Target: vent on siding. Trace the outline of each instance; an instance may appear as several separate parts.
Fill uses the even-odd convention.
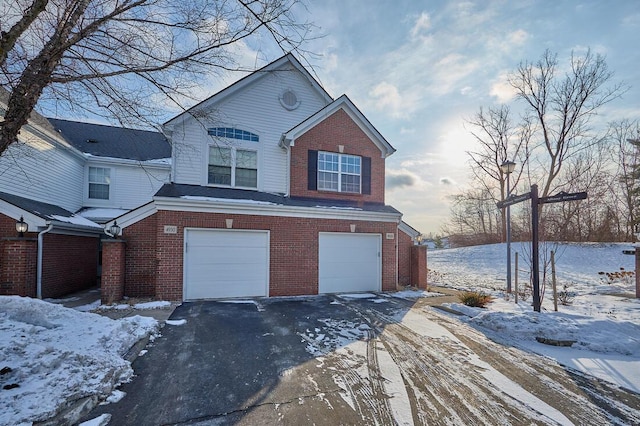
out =
[[[295,92],[290,89],[286,89],[282,94],[279,99],[281,104],[285,109],[290,110],[294,110],[299,107],[300,103]]]

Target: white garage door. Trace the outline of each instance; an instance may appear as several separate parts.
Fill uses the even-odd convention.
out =
[[[376,234],[330,233],[319,233],[319,293],[359,292],[366,291],[381,291],[381,236]]]
[[[262,296],[268,296],[269,231],[219,230],[190,229],[185,232],[184,293],[184,300],[223,298]]]

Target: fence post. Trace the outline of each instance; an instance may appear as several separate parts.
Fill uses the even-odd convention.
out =
[[[519,273],[518,264],[518,252],[516,252],[515,255],[515,272],[514,276],[515,282],[514,284],[515,288],[515,304],[518,304],[518,277]]]
[[[557,287],[556,280],[555,259],[555,253],[556,252],[552,251],[550,252],[551,258],[551,262],[552,284],[553,291],[554,307],[554,311],[557,312],[558,310],[558,306]]]

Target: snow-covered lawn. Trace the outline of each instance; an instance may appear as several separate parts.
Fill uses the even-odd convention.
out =
[[[112,393],[117,385],[130,379],[133,373],[130,363],[122,357],[139,340],[158,331],[158,322],[151,318],[136,316],[119,320],[113,320],[96,314],[83,312],[40,300],[13,296],[0,296],[0,425],[30,424],[35,421],[51,418],[68,404],[86,397],[106,398]]]
[[[460,304],[447,304],[452,308],[466,314],[468,323],[497,341],[556,359],[561,364],[640,393],[640,300],[632,297],[635,293],[635,277],[628,272],[634,271],[634,256],[623,255],[622,250],[632,247],[628,244],[559,244],[552,248],[556,251],[557,286],[559,291],[566,290],[572,300],[570,305],[559,304],[558,312],[554,312],[552,291],[549,284],[545,291],[541,314],[534,312],[531,305],[531,295],[515,304],[513,295],[506,297],[506,244],[495,244],[482,246],[430,251],[428,255],[429,283],[464,290],[482,291],[496,298],[486,309],[470,308]],[[512,245],[512,251],[520,253],[518,276],[521,288],[529,279],[529,266],[526,261],[529,248],[525,245],[519,243]],[[571,347],[552,346],[540,343],[537,338],[574,342]]]

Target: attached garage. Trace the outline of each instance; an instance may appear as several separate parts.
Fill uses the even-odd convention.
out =
[[[269,258],[269,231],[264,231],[205,229],[185,229],[184,259],[184,300],[268,296]]]
[[[332,233],[319,233],[319,293],[361,292],[368,291],[381,291],[381,248],[382,242],[380,234]]]

